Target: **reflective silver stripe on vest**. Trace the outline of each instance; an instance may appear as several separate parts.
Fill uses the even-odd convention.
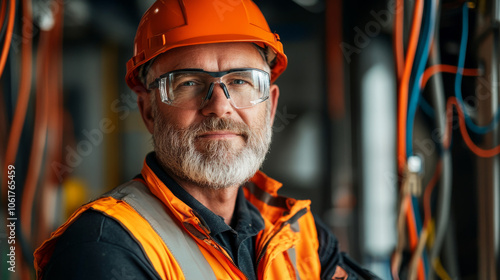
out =
[[[297,267],[297,261],[296,252],[294,247],[291,247],[291,248],[287,250],[288,255],[292,263],[295,270],[296,279],[299,280],[300,280],[300,276]]]
[[[112,190],[103,196],[110,196],[116,199],[125,201],[129,205],[146,220],[161,238],[179,265],[184,275],[185,279],[189,280],[208,279],[216,280],[215,275],[210,265],[201,252],[195,240],[174,222],[169,214],[167,209],[159,199],[155,197],[143,183],[136,181],[130,181]]]

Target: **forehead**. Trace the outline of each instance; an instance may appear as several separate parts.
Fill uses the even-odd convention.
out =
[[[195,68],[202,69],[206,71],[224,71],[235,68],[255,68],[268,71],[267,64],[262,55],[252,43],[236,42],[234,43],[225,43],[209,44],[181,47],[170,50],[158,57],[153,64],[151,68],[151,72],[157,72],[154,74],[162,74],[173,70],[191,68]]]

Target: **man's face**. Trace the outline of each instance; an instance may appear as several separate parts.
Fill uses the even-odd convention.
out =
[[[152,117],[150,121],[145,119],[146,125],[152,134],[157,158],[164,167],[182,180],[213,189],[218,189],[238,185],[250,178],[260,167],[268,150],[271,139],[271,127],[277,100],[278,90],[276,86],[271,86],[271,95],[269,100],[245,109],[237,109],[233,107],[220,86],[216,84],[211,98],[205,106],[200,109],[184,109],[170,106],[161,102],[157,90],[152,91],[151,113]],[[153,64],[148,74],[148,83],[166,72],[181,69],[201,69],[212,72],[223,71],[238,68],[256,68],[269,72],[269,68],[255,47],[248,43],[225,43],[191,46],[174,49],[160,56]]]

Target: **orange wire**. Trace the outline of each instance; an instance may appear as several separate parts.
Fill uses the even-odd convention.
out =
[[[9,19],[7,26],[6,33],[6,35],[0,58],[0,77],[2,76],[3,72],[9,52],[10,47],[13,34],[13,32],[15,13],[16,2],[15,0],[11,0],[10,2]]]
[[[3,26],[3,25],[6,13],[6,5],[7,1],[2,1],[2,5],[0,9],[0,30]]]
[[[443,141],[443,148],[448,149],[450,145],[452,136],[453,105],[457,106],[457,110],[459,117],[459,124],[461,135],[469,149],[478,156],[483,157],[492,157],[498,155],[500,152],[500,145],[490,149],[484,149],[477,146],[472,140],[469,135],[466,127],[464,114],[457,101],[456,97],[448,97],[447,103],[446,116],[446,130]],[[456,66],[448,65],[433,65],[424,72],[421,83],[422,87],[425,86],[429,78],[435,73],[440,72],[456,73],[458,68]],[[463,69],[463,75],[474,76],[478,76],[480,73],[479,69]]]
[[[397,118],[398,126],[398,139],[397,144],[398,150],[397,156],[399,171],[402,172],[404,168],[406,160],[406,145],[405,141],[406,131],[407,108],[408,102],[409,82],[414,59],[417,47],[423,11],[423,0],[416,0],[414,10],[413,19],[405,64],[403,73],[399,87],[399,97],[398,120]]]
[[[403,40],[404,18],[404,0],[396,0],[394,27],[393,47],[395,51],[395,56],[397,76],[397,80],[400,81],[403,73],[404,61],[404,51]]]
[[[425,70],[422,76],[421,81],[421,88],[425,87],[429,79],[435,74],[439,72],[453,73],[457,73],[459,67],[451,65],[438,64],[431,66]],[[443,145],[444,149],[448,149],[450,145],[451,141],[451,137],[452,125],[447,125],[443,141]],[[480,76],[480,70],[476,68],[463,68],[463,76]],[[447,120],[452,120],[453,111],[447,110],[446,113]]]
[[[421,81],[421,88],[424,88],[426,84],[430,78],[431,77],[438,72],[455,73],[457,73],[459,67],[451,65],[437,64],[439,65],[435,65],[431,66],[425,70],[422,76]],[[480,73],[479,69],[475,68],[471,69],[472,68],[464,68],[463,70],[463,74],[461,75],[468,76],[476,76],[480,75]]]
[[[408,224],[407,224],[409,236],[410,244],[410,248],[413,250],[416,246],[418,242],[418,237],[416,233],[417,231],[415,218],[412,212],[413,207],[413,203],[410,195],[406,195],[404,199],[408,201],[404,204],[407,205],[406,210],[406,216]]]
[[[51,45],[50,50],[51,72],[49,84],[51,85],[50,91],[51,109],[48,120],[49,138],[47,145],[47,156],[45,162],[45,176],[41,191],[41,195],[39,198],[40,203],[38,205],[42,211],[37,211],[39,217],[37,235],[35,241],[36,247],[49,237],[50,233],[49,225],[50,221],[46,214],[45,208],[47,200],[47,188],[51,188],[59,184],[57,175],[50,164],[53,162],[61,162],[62,152],[63,119],[62,80],[61,76],[62,72],[62,48],[63,4],[58,2],[59,7],[54,15],[55,19],[55,25],[50,33],[51,38],[50,41]]]
[[[397,158],[398,162],[398,171],[403,172],[406,160],[406,144],[405,140],[406,134],[406,126],[409,86],[410,77],[418,42],[423,12],[423,0],[418,0],[415,2],[413,18],[408,46],[407,55],[404,64],[404,68],[399,85],[399,96],[398,117],[397,121],[398,125]],[[415,219],[413,212],[412,202],[409,194],[405,199],[409,199],[409,205],[406,212],[408,229],[411,249],[414,251],[418,243],[418,236]],[[425,279],[425,273],[421,258],[419,258],[418,273],[418,279]]]
[[[404,232],[404,216],[402,216],[403,213],[406,214],[406,210],[408,206],[408,200],[406,200],[404,196],[401,196],[400,207],[397,219],[397,223],[398,239],[396,247],[391,259],[390,267],[393,280],[399,280],[399,276],[398,274],[401,263],[402,257],[402,252],[404,244],[403,238]]]
[[[419,239],[416,226],[416,222],[415,217],[413,213],[413,202],[410,195],[406,195],[404,199],[408,200],[406,204],[407,205],[406,212],[407,223],[409,239],[410,247],[411,251],[415,250],[418,244],[418,239]],[[417,273],[418,279],[425,279],[425,272],[422,260],[423,259],[419,258],[418,269]]]
[[[439,161],[434,174],[427,186],[426,186],[424,194],[424,211],[425,215],[424,222],[424,227],[427,227],[429,221],[431,216],[430,201],[431,196],[432,192],[438,181],[441,175],[442,169],[442,161]],[[455,73],[458,71],[458,66],[439,64],[428,67],[423,74],[421,81],[421,88],[424,88],[431,77],[438,72]],[[443,144],[444,149],[448,149],[450,145],[451,141],[451,134],[452,130],[451,119],[453,112],[449,105],[446,111],[447,124],[444,137]],[[472,69],[466,68],[462,70],[464,76],[478,76],[480,73],[479,69],[474,68]]]
[[[437,183],[440,178],[442,170],[442,161],[440,160],[437,165],[434,173],[433,176],[426,187],[424,193],[424,219],[423,228],[427,228],[429,221],[430,223],[431,215],[431,207],[430,202],[432,193]]]
[[[6,13],[6,7],[7,1],[2,1],[0,11],[0,28],[1,30],[3,26]],[[6,179],[2,182],[1,187],[1,194],[7,194],[7,183]],[[5,156],[5,160],[3,163],[6,167],[2,170],[8,170],[6,169],[8,165],[8,164],[6,160],[6,156],[8,149],[6,148]],[[5,123],[7,123],[7,117],[2,115],[2,119],[5,117]],[[5,113],[5,106],[2,106],[3,113]],[[8,130],[8,125],[6,125],[4,129]],[[3,92],[0,93],[3,95]]]
[[[417,47],[423,11],[423,0],[416,0],[414,8],[413,18],[407,52],[407,55],[403,63],[402,54],[402,29],[403,23],[402,16],[396,12],[395,32],[394,37],[395,42],[396,60],[398,75],[399,96],[398,107],[398,116],[397,120],[398,126],[397,157],[399,173],[402,173],[405,167],[406,157],[406,145],[405,141],[408,98],[410,76]],[[413,214],[413,209],[410,195],[406,195],[403,199],[407,202],[403,203],[406,207],[400,211],[405,211],[411,248],[414,250],[418,243],[418,239],[415,218]],[[420,280],[423,275],[422,263],[420,258],[419,263],[419,270],[418,274]],[[397,1],[396,9],[402,8],[402,1]]]
[[[23,7],[22,11],[24,20],[22,29],[23,37],[21,48],[21,67],[20,71],[25,77],[21,79],[19,89],[16,107],[8,138],[6,153],[4,163],[6,168],[10,164],[14,164],[16,159],[21,135],[26,116],[27,108],[29,102],[31,86],[32,64],[32,34],[26,34],[30,29],[28,25],[32,23],[31,1],[25,0],[23,3]],[[2,193],[7,193],[6,184],[3,185]]]
[[[466,127],[464,114],[461,108],[458,104],[456,97],[453,96],[448,98],[447,105],[447,116],[450,116],[453,109],[453,104],[457,109],[459,117],[459,125],[461,134],[464,141],[470,150],[479,157],[483,157],[487,158],[497,156],[500,152],[500,145],[490,149],[484,149],[477,146],[472,140],[469,135]],[[449,117],[447,120],[447,125],[451,127],[452,121]],[[446,138],[451,140],[451,134]]]
[[[31,241],[32,231],[31,232],[32,214],[32,206],[39,178],[46,141],[48,121],[49,103],[48,97],[49,83],[46,82],[50,72],[49,66],[50,61],[46,54],[50,51],[50,46],[48,37],[49,33],[42,30],[40,36],[39,50],[37,56],[37,82],[36,97],[35,120],[32,145],[29,160],[29,165],[30,169],[27,175],[24,189],[22,194],[21,213],[21,220],[23,232],[27,239]]]

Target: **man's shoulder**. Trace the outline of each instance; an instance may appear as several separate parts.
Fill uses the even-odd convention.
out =
[[[101,243],[105,243],[122,247],[133,247],[137,245],[128,232],[122,225],[112,218],[98,211],[89,208],[73,221],[59,238],[55,249],[54,254],[57,254],[59,250],[66,249],[71,246],[82,244],[87,244],[96,242]]]
[[[140,246],[124,227],[114,219],[96,210],[90,209],[82,213],[67,228],[58,238],[49,262],[45,268],[44,275],[51,279],[62,279],[66,278],[77,279],[88,279],[89,274],[95,279],[121,279],[120,275],[124,273],[138,278],[159,279],[158,275],[144,254]]]

